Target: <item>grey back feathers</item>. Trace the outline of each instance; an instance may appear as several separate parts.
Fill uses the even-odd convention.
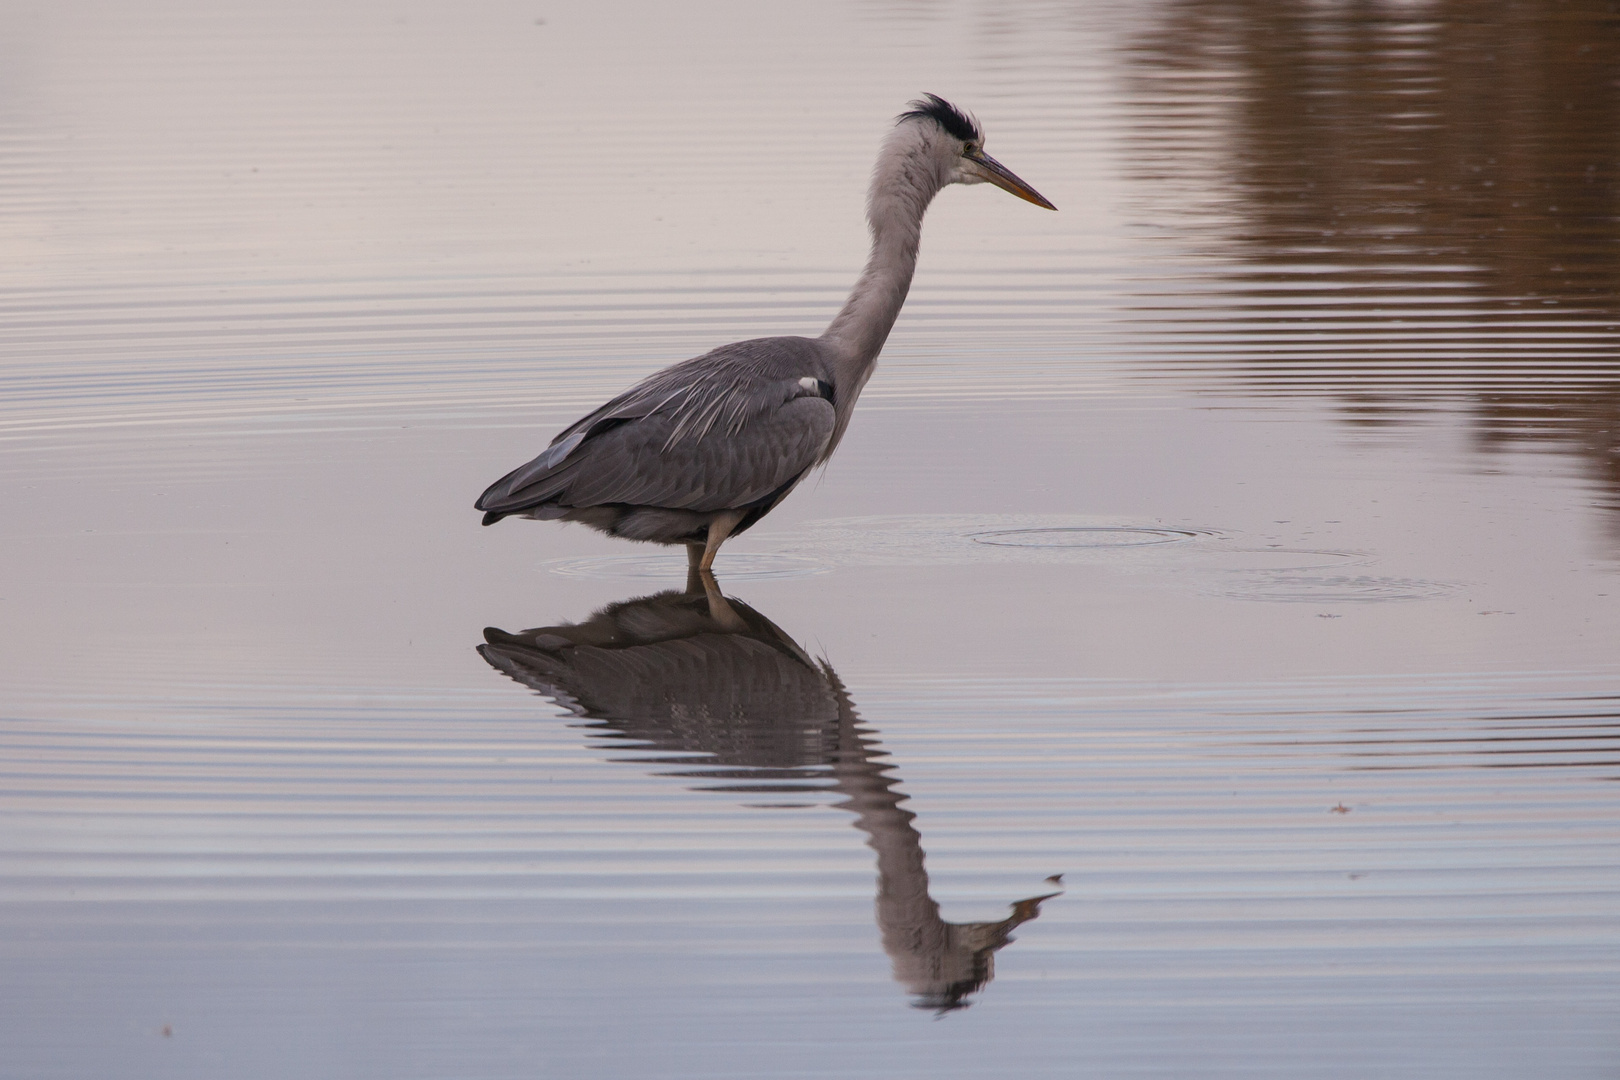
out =
[[[788,337],[735,342],[654,374],[561,432],[544,453],[490,486],[477,505],[491,515],[517,514],[549,502],[576,509],[607,504],[662,507],[702,513],[752,507],[798,479],[832,450],[836,424],[831,364],[822,345],[811,339]]]

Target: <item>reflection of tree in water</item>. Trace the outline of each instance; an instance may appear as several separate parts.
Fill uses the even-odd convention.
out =
[[[698,789],[782,795],[798,791],[837,791],[878,856],[877,921],[897,979],[916,995],[916,1006],[945,1012],[971,1004],[966,998],[993,978],[993,954],[1009,942],[1012,929],[1037,916],[1045,894],[1016,902],[1009,917],[998,922],[958,924],[944,921],[930,895],[921,840],[874,732],[861,722],[837,674],[824,662],[815,662],[776,626],[743,603],[722,598],[710,577],[707,591],[669,592],[607,606],[583,623],[533,629],[514,634],[490,628],[480,652],[493,667],[595,723],[586,726],[594,735],[677,756],[632,758],[634,762],[684,767],[671,775],[731,782]]]
[[[1132,154],[1148,187],[1213,216],[1216,253],[1243,259],[1241,299],[1220,317],[1250,323],[1264,353],[1240,370],[1251,388],[1333,394],[1362,423],[1391,423],[1430,402],[1463,402],[1482,446],[1553,444],[1578,454],[1601,484],[1606,505],[1620,510],[1620,55],[1620,12],[1607,0],[1535,3],[1471,0],[1395,3],[1288,0],[1169,0],[1150,31],[1131,40],[1131,93],[1142,113]],[[1200,335],[1231,334],[1230,327],[1205,323]]]

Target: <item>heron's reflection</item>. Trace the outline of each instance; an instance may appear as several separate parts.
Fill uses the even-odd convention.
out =
[[[737,782],[713,790],[783,794],[798,790],[837,790],[878,856],[877,922],[897,980],[916,996],[915,1005],[944,1012],[969,1005],[967,998],[993,978],[993,954],[1011,941],[1011,930],[1038,915],[1040,904],[1056,892],[1020,899],[1003,921],[976,923],[947,923],[931,897],[921,840],[875,732],[862,723],[842,683],[826,661],[816,661],[772,622],[742,602],[723,598],[711,574],[693,575],[686,592],[671,591],[608,605],[583,622],[510,633],[490,627],[480,651],[492,666],[580,715],[597,721],[596,732],[657,750],[710,755],[637,760],[704,766],[686,775]]]

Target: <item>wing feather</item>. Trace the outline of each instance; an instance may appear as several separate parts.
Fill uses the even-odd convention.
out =
[[[709,511],[749,506],[767,497],[811,467],[830,436],[835,422],[832,406],[819,397],[798,397],[753,416],[734,435],[673,440],[669,418],[657,416],[624,426],[590,442],[581,453],[579,465],[557,502],[573,506],[625,504]]]
[[[825,450],[836,424],[830,393],[830,365],[819,343],[804,338],[774,338],[736,343],[658,372],[561,432],[543,454],[494,483],[477,502],[478,508],[497,514],[513,513],[549,503],[571,507],[624,504],[708,511],[739,508],[764,499],[805,472]]]

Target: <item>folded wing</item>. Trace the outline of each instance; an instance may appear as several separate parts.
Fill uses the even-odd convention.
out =
[[[765,339],[733,345],[660,372],[563,431],[545,452],[492,485],[476,503],[489,520],[547,505],[570,508],[612,505],[646,506],[706,512],[748,507],[771,499],[802,476],[825,450],[836,423],[829,384],[819,377],[819,355],[805,339]]]

